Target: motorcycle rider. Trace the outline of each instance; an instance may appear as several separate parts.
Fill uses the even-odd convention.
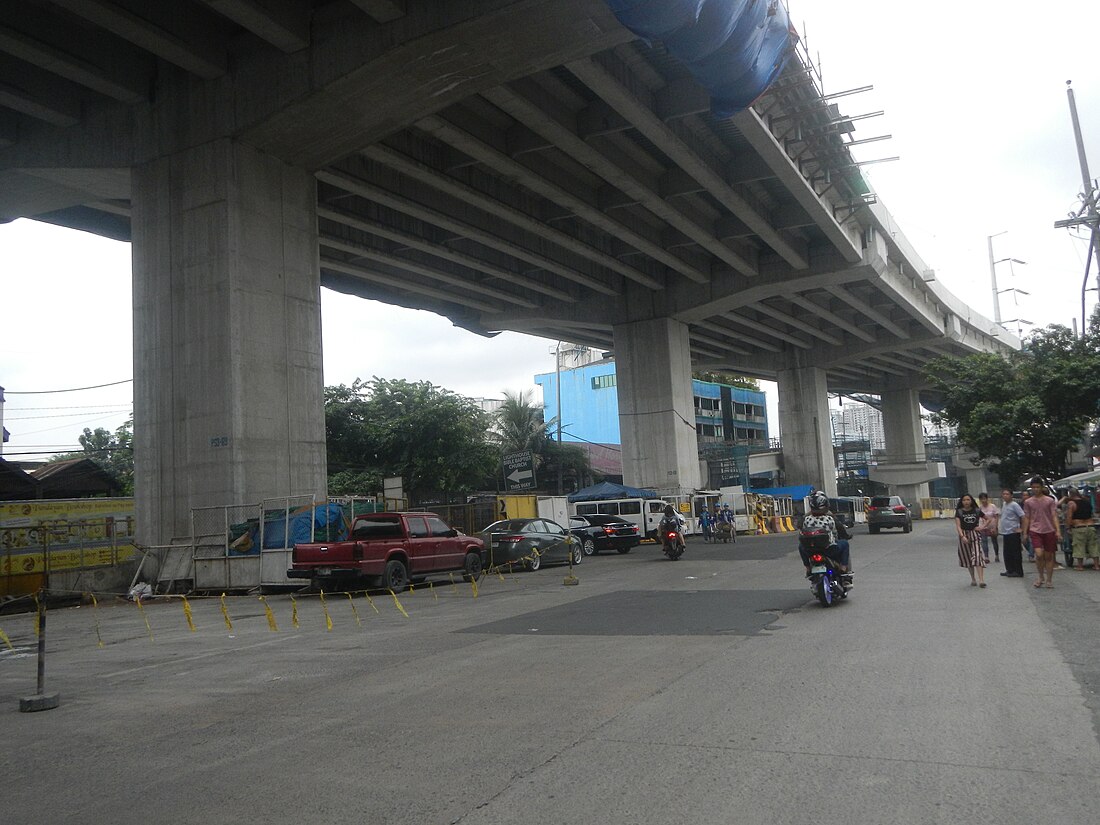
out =
[[[809,512],[803,518],[800,530],[822,530],[828,535],[829,545],[828,556],[838,563],[841,582],[846,590],[853,586],[852,575],[850,571],[850,552],[849,541],[851,537],[842,521],[830,513],[828,496],[823,491],[812,491],[808,497]],[[810,564],[809,553],[800,543],[798,548],[809,577],[811,568]]]
[[[664,534],[668,531],[675,530],[677,534],[676,539],[681,545],[685,545],[683,531],[686,525],[685,519],[675,509],[671,504],[666,504],[663,513],[663,517],[659,525],[658,529],[663,538]]]

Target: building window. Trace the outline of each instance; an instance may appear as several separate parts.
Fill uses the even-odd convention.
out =
[[[722,438],[723,436],[723,427],[719,425],[703,424],[701,423],[696,425],[698,434],[705,437]]]
[[[611,374],[607,375],[595,376],[592,379],[592,388],[595,389],[611,388],[616,386],[617,374]]]

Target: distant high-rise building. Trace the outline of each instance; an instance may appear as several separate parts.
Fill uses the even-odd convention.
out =
[[[881,411],[862,402],[845,402],[841,408],[830,412],[834,442],[853,441],[868,441],[872,450],[885,450],[885,437]]]

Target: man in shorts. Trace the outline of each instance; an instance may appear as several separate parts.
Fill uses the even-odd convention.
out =
[[[1035,555],[1035,562],[1038,577],[1032,586],[1051,588],[1056,555],[1061,539],[1061,529],[1058,517],[1056,500],[1051,496],[1043,479],[1036,475],[1030,480],[1031,496],[1024,501],[1025,514],[1022,525],[1022,532],[1030,538]]]
[[[1092,558],[1093,569],[1100,569],[1100,544],[1093,522],[1093,508],[1091,498],[1083,495],[1075,488],[1070,488],[1066,514],[1066,525],[1072,537],[1072,556],[1075,570],[1083,570],[1085,558]]]

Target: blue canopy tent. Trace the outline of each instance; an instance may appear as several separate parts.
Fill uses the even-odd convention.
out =
[[[652,490],[631,487],[609,482],[603,482],[572,493],[567,497],[570,503],[585,501],[594,501],[629,498],[643,498],[647,499],[658,498],[658,494]]]

